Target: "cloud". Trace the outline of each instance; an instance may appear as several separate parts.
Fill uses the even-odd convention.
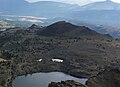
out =
[[[4,19],[8,21],[13,21],[13,19],[7,18]]]
[[[45,23],[43,21],[48,19],[43,17],[30,16],[22,16],[10,15],[1,15],[3,16],[12,18],[16,18],[20,21],[26,21],[34,23],[40,22],[41,23]],[[11,20],[9,19],[7,18],[7,20]]]
[[[26,21],[34,23],[40,22],[41,23],[45,23],[43,21],[34,19],[30,19],[24,18],[20,18],[19,21]]]
[[[11,15],[3,15],[1,16],[11,17],[15,17],[24,18],[33,19],[46,20],[48,19],[43,17],[30,16],[23,16]]]
[[[31,2],[44,1],[53,1],[66,3],[73,4],[77,4],[81,5],[90,3],[98,1],[106,1],[104,0],[58,0],[60,1],[56,0],[25,0],[27,1],[33,3]]]
[[[39,23],[44,23],[43,20],[47,20],[47,18],[38,17],[32,16],[17,16],[21,18],[18,20],[25,21],[26,21],[34,23],[41,22]]]
[[[105,0],[25,0],[27,1],[33,3],[31,2],[44,1],[53,1],[66,3],[73,4],[77,4],[82,5],[94,2],[101,1],[107,1]],[[120,0],[110,0],[112,1],[120,3]]]

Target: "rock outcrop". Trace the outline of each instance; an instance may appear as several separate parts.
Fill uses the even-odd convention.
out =
[[[87,87],[79,83],[72,80],[66,80],[68,81],[55,82],[51,82],[48,87]]]
[[[40,29],[44,27],[34,24],[30,26],[29,29]]]
[[[88,87],[120,87],[120,70],[118,69],[112,69],[110,70],[106,70],[100,73],[96,76],[89,79],[86,84]]]

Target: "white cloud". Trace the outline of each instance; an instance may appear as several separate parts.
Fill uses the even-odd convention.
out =
[[[11,15],[2,15],[0,16],[4,16],[12,18],[18,18],[19,21],[26,21],[34,23],[40,22],[41,23],[45,23],[43,21],[48,19],[43,17],[30,16],[23,16]],[[11,20],[13,19],[8,19],[8,18],[5,20]]]
[[[60,1],[56,0],[25,0],[31,2],[44,1],[54,1],[67,3],[73,4],[77,4],[81,5],[90,3],[98,1],[106,1],[104,0],[58,0]],[[113,0],[111,1],[118,2],[120,3],[120,0]]]
[[[13,19],[5,18],[5,20],[12,21],[13,21]]]
[[[21,21],[26,21],[34,23],[40,22],[41,23],[45,23],[43,21],[34,19],[31,19],[23,18],[18,19]]]
[[[3,16],[10,17],[14,17],[25,18],[34,19],[43,20],[47,20],[47,18],[42,17],[30,16],[23,16],[11,15],[1,15]]]

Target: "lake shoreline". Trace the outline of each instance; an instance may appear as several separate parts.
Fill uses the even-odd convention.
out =
[[[58,72],[62,72],[60,71],[50,71],[44,72],[45,71],[41,72],[35,72],[31,73],[31,72],[26,74],[16,75],[12,76],[11,80],[8,82],[7,86],[12,87],[14,87],[12,85],[14,80],[16,79],[14,78],[21,76],[25,76],[34,74],[41,73],[47,73]],[[68,75],[78,78],[88,79],[88,77],[86,77],[86,78],[81,76],[80,78],[80,76],[78,77],[68,73],[64,72],[61,73],[63,73],[67,75]]]
[[[43,73],[45,72],[42,72],[38,73],[28,74],[26,77],[25,75],[16,77],[13,83],[12,82],[13,87],[16,86],[16,87],[20,86],[24,86],[22,85],[21,84],[24,84],[29,85],[27,84],[25,83],[30,83],[31,85],[30,86],[32,87],[31,84],[32,86],[31,82],[32,80],[32,82],[37,84],[39,87],[39,85],[42,86],[40,85],[44,86],[45,85],[45,87],[49,85],[50,83],[55,81],[56,82],[69,80],[73,80],[82,84],[85,85],[85,84],[88,79],[84,78],[80,78],[72,76],[62,72],[47,72]],[[24,80],[28,82],[24,83]],[[38,81],[42,82],[40,83],[36,81]],[[43,83],[45,82],[45,84],[42,84]],[[40,79],[43,78],[42,80]],[[20,82],[20,85],[17,84],[19,84]],[[50,78],[47,78],[48,77]],[[31,79],[32,78],[34,79]]]
[[[65,61],[62,63],[58,63],[52,62],[52,61],[48,63],[49,62],[43,62],[45,61],[41,62],[33,61],[35,62],[30,62],[31,65],[29,65],[29,62],[26,62],[24,68],[20,68],[17,66],[22,65],[23,67],[23,64],[18,61],[16,62],[16,60],[12,60],[11,63],[11,76],[9,77],[12,77],[8,80],[5,81],[9,81],[5,83],[7,83],[7,86],[12,87],[12,83],[15,79],[15,78],[19,76],[24,76],[22,75],[27,76],[28,74],[32,74],[30,75],[37,73],[44,73],[57,72],[61,72],[65,74],[79,78],[89,78],[90,76],[91,75],[85,72],[77,72],[77,70],[73,72],[72,73],[72,69],[74,69],[74,67],[69,66],[69,68]],[[17,63],[19,64],[15,64],[15,63],[19,62]],[[26,68],[27,67],[29,68]]]

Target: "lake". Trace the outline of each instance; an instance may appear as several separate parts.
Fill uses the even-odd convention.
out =
[[[63,72],[51,72],[49,73],[37,73],[30,75],[24,76],[20,76],[16,77],[15,81],[14,79],[12,86],[13,84],[13,87],[48,87],[48,84],[52,82],[60,82],[62,79],[62,81],[69,80],[74,80],[83,84],[85,84],[85,83],[87,80],[88,79],[78,78],[62,73]]]

